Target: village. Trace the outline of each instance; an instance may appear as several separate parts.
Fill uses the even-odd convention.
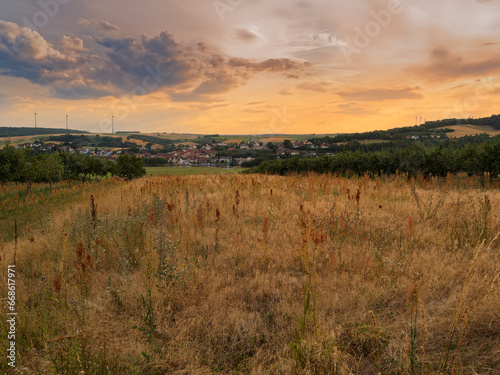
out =
[[[207,144],[193,144],[189,145],[181,144],[167,148],[157,148],[145,145],[133,149],[127,148],[76,147],[38,140],[31,143],[18,144],[16,148],[27,149],[36,154],[55,152],[66,152],[105,158],[115,162],[120,155],[126,153],[135,155],[144,160],[144,164],[152,166],[158,165],[185,166],[240,166],[246,162],[251,162],[261,155],[271,156],[275,158],[302,157],[316,157],[318,148],[322,150],[321,155],[330,156],[334,153],[323,151],[330,146],[324,143],[318,146],[308,141],[269,142],[265,144],[249,137],[249,140],[238,144],[222,142]]]

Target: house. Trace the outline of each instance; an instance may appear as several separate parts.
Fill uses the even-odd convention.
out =
[[[235,158],[235,161],[239,164],[237,165],[241,165],[244,162],[250,161],[256,159],[251,157],[247,157],[245,158]]]
[[[232,159],[232,157],[228,156],[220,156],[219,158],[219,162],[222,163],[227,163],[227,164],[231,163]]]

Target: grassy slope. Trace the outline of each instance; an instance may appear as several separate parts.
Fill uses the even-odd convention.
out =
[[[454,138],[458,138],[466,136],[479,134],[483,133],[487,133],[491,136],[495,136],[500,134],[500,131],[496,130],[491,126],[483,125],[484,126],[476,125],[465,124],[463,125],[448,126],[443,128],[449,128],[455,131],[451,133],[447,133],[448,136]]]
[[[7,241],[11,240],[14,236],[14,223],[17,222],[18,228],[24,228],[28,225],[35,228],[39,227],[57,211],[65,208],[81,199],[82,195],[92,194],[93,191],[102,190],[103,187],[118,184],[113,180],[108,180],[98,183],[94,182],[83,185],[78,182],[72,182],[70,189],[67,182],[53,184],[53,190],[51,192],[48,184],[36,184],[32,187],[32,191],[28,194],[25,186],[20,184],[18,185],[10,184],[0,190],[0,232],[3,239]]]
[[[35,228],[21,227],[17,249],[18,365],[33,373],[182,373],[365,374],[389,373],[436,374],[445,362],[448,374],[453,363],[455,372],[497,373],[500,369],[500,291],[498,287],[499,249],[498,241],[487,247],[499,229],[500,190],[480,190],[452,177],[442,182],[419,182],[413,194],[411,185],[402,178],[376,180],[322,176],[193,175],[145,178],[127,183],[116,181],[61,193],[68,201],[39,199],[34,205],[45,209],[47,219]],[[13,260],[14,242],[1,242],[2,273]],[[0,345],[7,348],[4,318],[0,322]],[[90,211],[90,194],[95,194],[97,209],[93,219]],[[7,294],[5,281],[0,287],[2,299]],[[0,373],[6,370],[5,361],[0,361]],[[451,340],[448,335],[452,326],[457,325]],[[476,247],[484,238],[487,246]]]

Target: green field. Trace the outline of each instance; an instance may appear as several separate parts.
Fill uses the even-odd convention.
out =
[[[232,174],[241,172],[244,168],[229,168],[207,167],[145,167],[148,176],[175,175],[201,175],[224,174]]]

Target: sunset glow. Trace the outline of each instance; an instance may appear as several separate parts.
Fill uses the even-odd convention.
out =
[[[413,125],[427,120],[485,116],[499,113],[500,85],[500,2],[495,0],[444,0],[440,1],[394,0],[278,0],[274,1],[222,0],[145,1],[121,0],[21,0],[0,3],[0,126],[33,126],[35,111],[39,127],[63,128],[68,114],[71,128],[105,133],[111,131],[111,115],[115,116],[116,128],[121,131],[240,134],[329,133],[354,132]]]

